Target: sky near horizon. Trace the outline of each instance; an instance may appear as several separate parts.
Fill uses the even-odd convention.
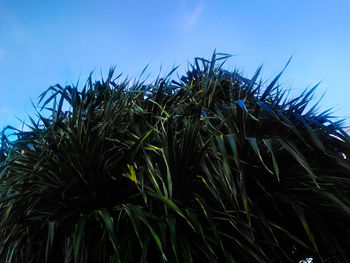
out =
[[[246,77],[251,77],[259,65],[263,64],[262,80],[272,80],[283,68],[288,59],[294,55],[280,82],[283,86],[292,90],[291,95],[296,94],[322,81],[315,95],[315,102],[326,92],[321,104],[321,110],[333,107],[337,116],[350,118],[350,84],[347,79],[350,74],[350,1],[342,0],[265,0],[249,0],[211,1],[207,0],[147,1],[107,1],[73,0],[49,1],[0,0],[0,130],[8,124],[20,129],[22,123],[15,118],[28,120],[27,115],[35,115],[31,102],[37,104],[39,95],[50,86],[58,83],[62,85],[76,83],[80,79],[80,89],[91,71],[95,70],[95,79],[99,79],[101,74],[106,76],[110,67],[115,65],[117,74],[137,78],[148,63],[149,83],[159,74],[162,65],[161,75],[170,71],[173,66],[181,65],[177,74],[182,75],[191,61],[196,57],[210,58],[214,50],[234,55],[227,62],[225,68],[229,70],[238,69]]]

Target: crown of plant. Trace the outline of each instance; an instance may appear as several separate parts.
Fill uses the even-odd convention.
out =
[[[152,84],[113,77],[113,68],[106,79],[93,83],[91,75],[81,91],[77,86],[52,86],[39,97],[38,120],[30,116],[29,131],[20,131],[9,127],[2,132],[0,159],[0,262],[187,262],[296,262],[312,256],[315,262],[345,262],[350,256],[348,241],[350,234],[350,137],[343,129],[344,120],[334,119],[329,110],[317,113],[317,104],[310,105],[316,86],[291,99],[286,96],[286,91],[277,84],[283,71],[268,85],[259,79],[261,66],[250,80],[238,73],[225,71],[222,67],[229,55],[214,52],[211,60],[196,58],[189,71],[178,80],[170,79],[174,69],[164,78],[157,78]],[[13,130],[18,140],[9,141],[8,130]]]

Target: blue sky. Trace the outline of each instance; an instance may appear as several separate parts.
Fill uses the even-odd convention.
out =
[[[184,73],[188,62],[192,62],[194,57],[210,57],[214,50],[234,55],[226,64],[227,69],[237,68],[247,77],[251,77],[258,66],[264,64],[262,75],[263,79],[270,80],[281,70],[291,55],[294,54],[293,59],[281,79],[282,85],[292,89],[292,94],[296,94],[322,80],[320,87],[316,93],[316,100],[326,91],[321,110],[334,106],[337,115],[344,117],[350,116],[350,86],[348,79],[350,72],[350,1],[328,0],[293,0],[273,1],[250,0],[212,1],[206,0],[150,1],[88,1],[36,1],[0,0],[0,129],[9,124],[20,128],[20,123],[14,116],[24,119],[27,114],[34,114],[31,103],[31,99],[35,104],[39,95],[51,85],[58,83],[62,85],[76,83],[79,78],[82,85],[90,72],[95,69],[95,78],[99,79],[101,70],[105,76],[110,66],[116,65],[116,72],[131,77],[137,77],[146,65],[150,64],[147,72],[151,73],[150,81],[159,73],[160,65],[164,74],[175,65],[181,65],[179,74]]]

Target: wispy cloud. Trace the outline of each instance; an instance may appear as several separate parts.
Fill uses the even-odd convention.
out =
[[[185,14],[185,16],[186,26],[189,28],[193,27],[200,17],[203,12],[205,6],[202,2],[200,3],[194,7],[191,11],[187,11]]]

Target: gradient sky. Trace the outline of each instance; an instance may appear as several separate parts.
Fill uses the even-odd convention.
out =
[[[350,117],[350,85],[348,79],[350,72],[350,1],[326,0],[265,0],[195,1],[189,0],[167,1],[138,1],[134,0],[122,1],[72,1],[0,0],[0,130],[6,125],[22,126],[15,116],[24,119],[27,114],[34,114],[31,103],[31,99],[35,104],[39,95],[51,85],[58,83],[64,85],[78,82],[83,85],[89,73],[95,68],[95,79],[100,78],[100,73],[105,76],[110,66],[116,65],[116,72],[131,77],[138,77],[145,66],[149,64],[150,82],[159,73],[160,65],[164,74],[175,65],[181,65],[178,74],[183,74],[189,62],[196,56],[209,58],[214,50],[234,55],[226,64],[227,70],[237,68],[247,77],[251,77],[258,66],[263,64],[262,78],[270,81],[283,67],[292,54],[293,59],[281,79],[281,84],[292,89],[292,94],[296,94],[322,80],[316,95],[316,99],[326,92],[321,104],[323,109],[334,107],[337,116]]]

